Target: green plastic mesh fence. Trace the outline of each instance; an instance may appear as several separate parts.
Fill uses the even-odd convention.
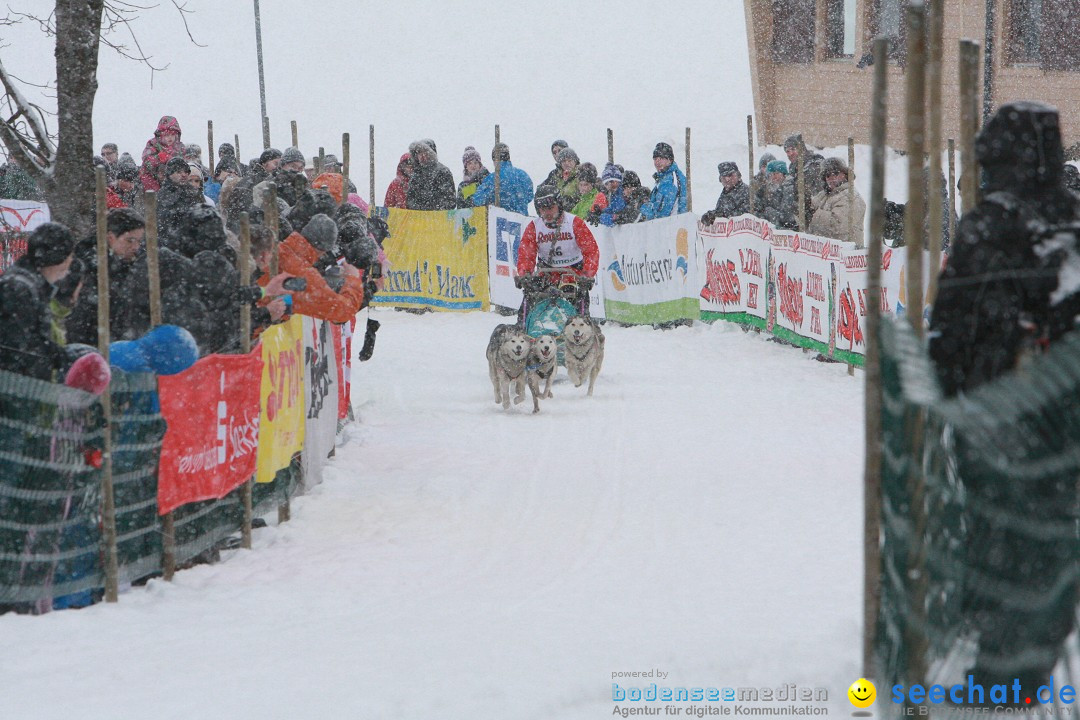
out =
[[[1020,370],[956,399],[941,399],[923,348],[905,323],[882,320],[883,435],[882,586],[876,641],[881,697],[894,685],[946,688],[938,702],[922,701],[932,717],[969,717],[973,706],[997,706],[1058,718],[1073,709],[1060,691],[1080,679],[1072,669],[1078,656],[1075,630],[1080,549],[1078,490],[1080,479],[1080,332],[1064,337],[1047,354],[1026,360]],[[886,717],[901,717],[905,706],[884,701],[877,705]]]
[[[71,607],[90,604],[104,587],[101,521],[101,472],[96,466],[103,448],[103,413],[98,399],[78,390],[0,371],[0,611],[44,612],[54,607]],[[166,425],[160,413],[155,375],[123,372],[114,368],[112,381],[113,419],[113,472],[120,584],[135,582],[162,572],[162,529],[157,503],[158,462]],[[240,531],[243,514],[239,488],[222,499],[188,504],[174,511],[178,565],[210,558],[226,539]],[[256,516],[272,512],[302,487],[299,456],[270,483],[255,485],[254,502]]]
[[[41,611],[50,608],[53,597],[84,589],[98,557],[99,543],[87,541],[87,534],[98,536],[101,472],[94,466],[102,448],[103,418],[97,398],[85,392],[6,372],[0,372],[0,604],[26,611]]]

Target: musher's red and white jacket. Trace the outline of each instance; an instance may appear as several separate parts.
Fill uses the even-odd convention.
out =
[[[584,220],[564,211],[560,217],[559,227],[555,229],[549,228],[541,218],[534,218],[523,233],[518,253],[517,276],[524,276],[534,271],[537,266],[551,268],[563,269],[581,276],[595,277],[599,262],[599,252],[594,236]]]

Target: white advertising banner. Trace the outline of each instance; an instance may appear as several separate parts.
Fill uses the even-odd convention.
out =
[[[868,250],[856,250],[850,243],[789,231],[779,231],[760,218],[746,215],[719,220],[711,226],[698,228],[699,252],[702,258],[703,281],[700,296],[701,318],[708,320],[722,319],[760,327],[789,342],[853,364],[861,364],[866,345],[865,330],[869,300],[866,289]],[[882,313],[903,315],[906,307],[906,250],[882,246],[882,285],[880,301]],[[923,280],[924,290],[930,273],[927,268]]]
[[[515,271],[522,234],[532,218],[495,207],[488,208],[489,281],[490,302],[496,305],[517,310],[521,305],[523,294],[514,284]],[[590,315],[595,318],[604,318],[603,285],[598,273],[598,281],[590,292]],[[604,268],[605,253],[603,228],[591,228],[599,248],[601,261],[600,271]]]
[[[606,318],[629,324],[657,324],[682,319],[697,319],[700,315],[698,296],[699,287],[698,243],[694,240],[697,224],[696,215],[684,214],[642,223],[599,228],[596,236],[606,238],[600,244]]]
[[[321,481],[321,473],[330,452],[335,448],[337,428],[339,396],[337,366],[334,348],[334,338],[329,322],[303,316],[304,379],[305,425],[305,437],[301,460],[305,487],[309,488]]]

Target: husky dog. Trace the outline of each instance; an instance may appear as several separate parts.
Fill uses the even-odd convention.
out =
[[[589,383],[588,396],[592,395],[596,378],[601,368],[604,355],[604,335],[588,316],[576,315],[566,323],[562,334],[565,344],[564,360],[570,380],[579,388],[588,377]]]
[[[529,388],[534,402],[534,414],[539,412],[539,398],[549,398],[553,397],[551,390],[552,381],[557,371],[557,339],[552,335],[543,335],[534,339],[527,366]],[[540,392],[539,387],[541,379],[546,382],[544,392]]]
[[[495,402],[503,404],[504,409],[509,409],[511,384],[515,387],[517,395],[514,400],[515,404],[522,402],[525,398],[526,368],[528,357],[533,340],[516,325],[500,324],[493,331],[486,352],[489,365],[489,375],[494,388]]]

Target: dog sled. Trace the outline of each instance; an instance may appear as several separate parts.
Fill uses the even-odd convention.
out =
[[[528,335],[535,338],[545,335],[554,335],[558,341],[558,364],[565,367],[565,344],[561,336],[567,323],[573,317],[580,314],[588,317],[589,291],[593,284],[593,279],[579,276],[572,271],[556,268],[538,268],[535,273],[517,278],[516,282],[524,293],[524,301],[519,323]]]

